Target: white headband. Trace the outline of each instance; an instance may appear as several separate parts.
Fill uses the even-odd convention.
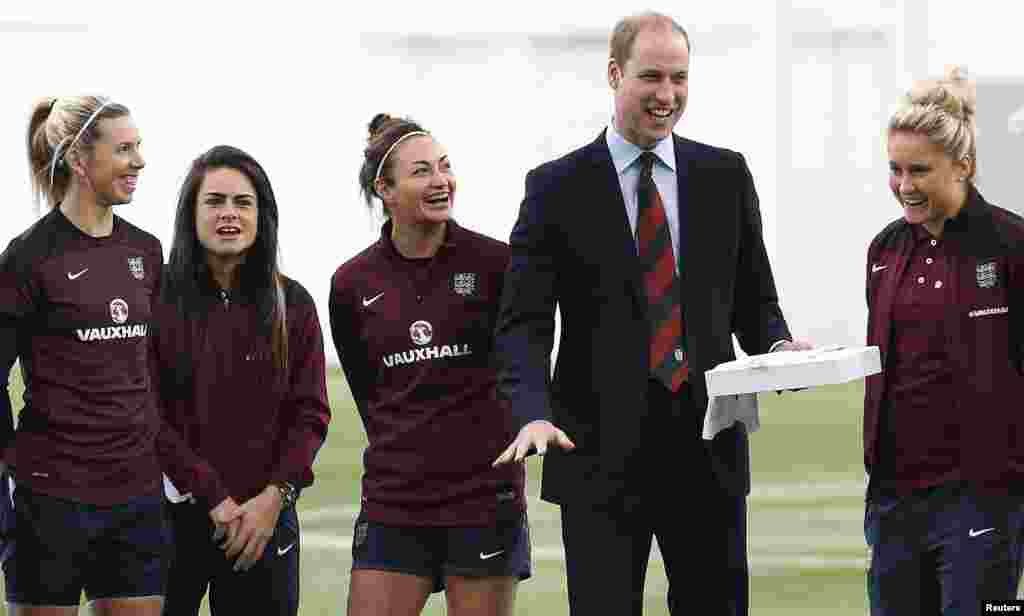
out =
[[[430,136],[429,133],[422,131],[412,131],[405,134],[398,138],[387,150],[384,154],[379,163],[375,175],[374,184],[380,180],[383,167],[385,162],[394,149],[403,141],[408,138],[414,136]]]
[[[74,147],[79,139],[105,107],[113,103],[109,100],[100,105],[87,120],[75,136],[67,149],[68,152]],[[63,146],[63,141],[56,149],[51,162],[49,178],[50,187],[52,188],[56,165],[59,159],[61,150]]]

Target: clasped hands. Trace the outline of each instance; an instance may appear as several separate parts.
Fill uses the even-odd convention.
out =
[[[276,486],[268,486],[259,494],[239,506],[231,497],[226,498],[208,513],[215,527],[212,539],[225,552],[225,556],[229,561],[234,560],[233,571],[246,571],[259,561],[274,533],[283,504],[282,496]]]

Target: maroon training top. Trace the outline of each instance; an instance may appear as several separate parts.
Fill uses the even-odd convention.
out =
[[[160,474],[154,443],[159,424],[148,377],[147,351],[152,299],[159,287],[163,253],[158,239],[115,215],[111,236],[96,238],[83,233],[56,208],[11,242],[0,258],[0,372],[6,377],[15,359],[19,358],[27,391],[16,434],[12,434],[12,419],[9,395],[0,396],[0,445],[6,463],[13,467],[17,481],[38,492],[71,500],[105,506],[122,503],[140,495],[160,493]]]
[[[257,306],[241,295],[221,291],[208,276],[204,282],[204,312],[183,319],[173,306],[157,301],[154,338],[154,372],[166,424],[157,444],[165,471],[182,494],[189,492],[210,509],[230,495],[239,504],[261,492],[272,481],[288,481],[300,489],[313,483],[312,463],[325,438],[330,417],[327,394],[323,341],[314,301],[305,288],[294,280],[285,279],[286,322],[288,329],[288,378],[280,378],[272,358],[269,326],[261,319]]]
[[[892,309],[892,339],[887,368],[887,403],[881,417],[882,426],[879,438],[879,458],[884,464],[877,480],[887,485],[897,484],[911,489],[927,487],[958,479],[960,467],[960,417],[952,403],[956,395],[953,377],[956,369],[949,351],[944,317],[947,306],[952,304],[952,255],[947,254],[947,243],[941,238],[933,238],[922,225],[911,225],[913,247],[906,270],[900,279]]]
[[[492,338],[509,252],[508,245],[448,222],[445,241],[432,259],[414,260],[401,257],[390,240],[391,222],[384,224],[379,241],[341,266],[333,276],[329,305],[333,338],[370,443],[364,454],[362,509],[367,519],[393,525],[451,526],[490,525],[503,513],[523,510],[524,465],[490,466],[515,435],[509,411],[495,396],[496,372],[492,362]]]
[[[942,238],[933,245],[930,237],[901,218],[887,226],[870,244],[866,266],[868,314],[867,344],[880,347],[884,371],[866,378],[863,427],[864,461],[875,489],[899,493],[953,479],[965,480],[977,491],[992,494],[1024,494],[1024,415],[1019,410],[1020,391],[1024,391],[1024,251],[1024,218],[989,203],[971,185],[967,202],[957,216],[946,221]]]

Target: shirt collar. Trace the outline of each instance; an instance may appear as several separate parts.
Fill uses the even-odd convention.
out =
[[[981,205],[982,197],[973,184],[968,184],[967,201],[957,214],[946,221],[946,229],[958,231],[967,229],[968,222],[971,218],[975,217],[982,207]]]
[[[967,201],[957,214],[944,222],[944,229],[943,238],[947,232],[958,232],[967,230],[969,225],[968,221],[978,213],[981,209],[981,198],[980,194],[972,184],[968,186]],[[925,229],[923,225],[912,225],[914,232],[914,237],[916,241],[921,241],[931,239],[931,234]]]
[[[225,295],[230,298],[232,302],[254,304],[259,302],[258,295],[255,289],[244,281],[248,279],[244,266],[239,266],[238,277],[238,284],[232,289],[222,289],[220,285],[215,279],[209,267],[205,263],[198,266],[196,274],[198,287],[202,295],[217,302],[222,301]]]
[[[393,223],[390,218],[384,222],[381,228],[381,234],[378,243],[379,248],[389,257],[400,259],[406,259],[396,249],[391,239],[391,231]],[[459,226],[453,218],[449,218],[446,227],[444,240],[439,250],[450,249],[454,248],[464,233],[463,229]]]
[[[924,242],[934,238],[933,237],[930,232],[925,228],[923,224],[912,224],[911,226],[913,239],[917,243]]]
[[[622,175],[636,160],[645,150],[625,139],[616,129],[613,122],[609,122],[606,132],[606,140],[617,174]],[[668,167],[675,173],[676,167],[676,161],[674,151],[674,140],[671,136],[659,140],[651,150],[662,164]]]

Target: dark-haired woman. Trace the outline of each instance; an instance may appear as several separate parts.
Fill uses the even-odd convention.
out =
[[[517,582],[530,576],[529,540],[523,493],[524,473],[522,464],[493,468],[491,464],[514,434],[510,416],[495,396],[496,373],[491,360],[491,339],[509,253],[507,245],[456,225],[451,216],[456,185],[447,151],[415,122],[381,114],[373,119],[359,179],[368,206],[379,198],[387,218],[379,240],[340,267],[331,281],[330,316],[333,338],[370,442],[364,456],[361,512],[355,524],[348,615],[418,615],[432,591],[445,590],[449,615],[511,615]]]
[[[188,494],[169,506],[175,548],[168,584],[165,615],[195,615],[209,587],[211,613],[296,615],[299,596],[299,532],[295,504],[299,491],[313,483],[312,462],[326,435],[329,417],[322,336],[313,299],[299,283],[282,275],[278,268],[278,209],[267,174],[251,156],[236,148],[218,145],[194,160],[179,195],[172,246],[156,317],[154,370],[166,426],[158,443],[165,472],[173,489],[168,494]]]
[[[160,468],[154,443],[160,424],[150,391],[147,364],[152,299],[158,291],[163,256],[159,240],[112,213],[115,205],[131,203],[143,162],[139,132],[127,108],[103,97],[82,96],[41,100],[32,111],[27,138],[32,188],[51,208],[42,218],[12,241],[0,257],[0,370],[5,384],[14,360],[19,360],[25,386],[24,404],[15,433],[9,395],[0,395],[0,466],[14,477],[14,529],[5,533],[4,568],[8,613],[21,616],[76,615],[83,591],[95,615],[159,615],[165,579],[166,528],[163,517]],[[7,477],[0,479],[0,497],[9,498]]]

